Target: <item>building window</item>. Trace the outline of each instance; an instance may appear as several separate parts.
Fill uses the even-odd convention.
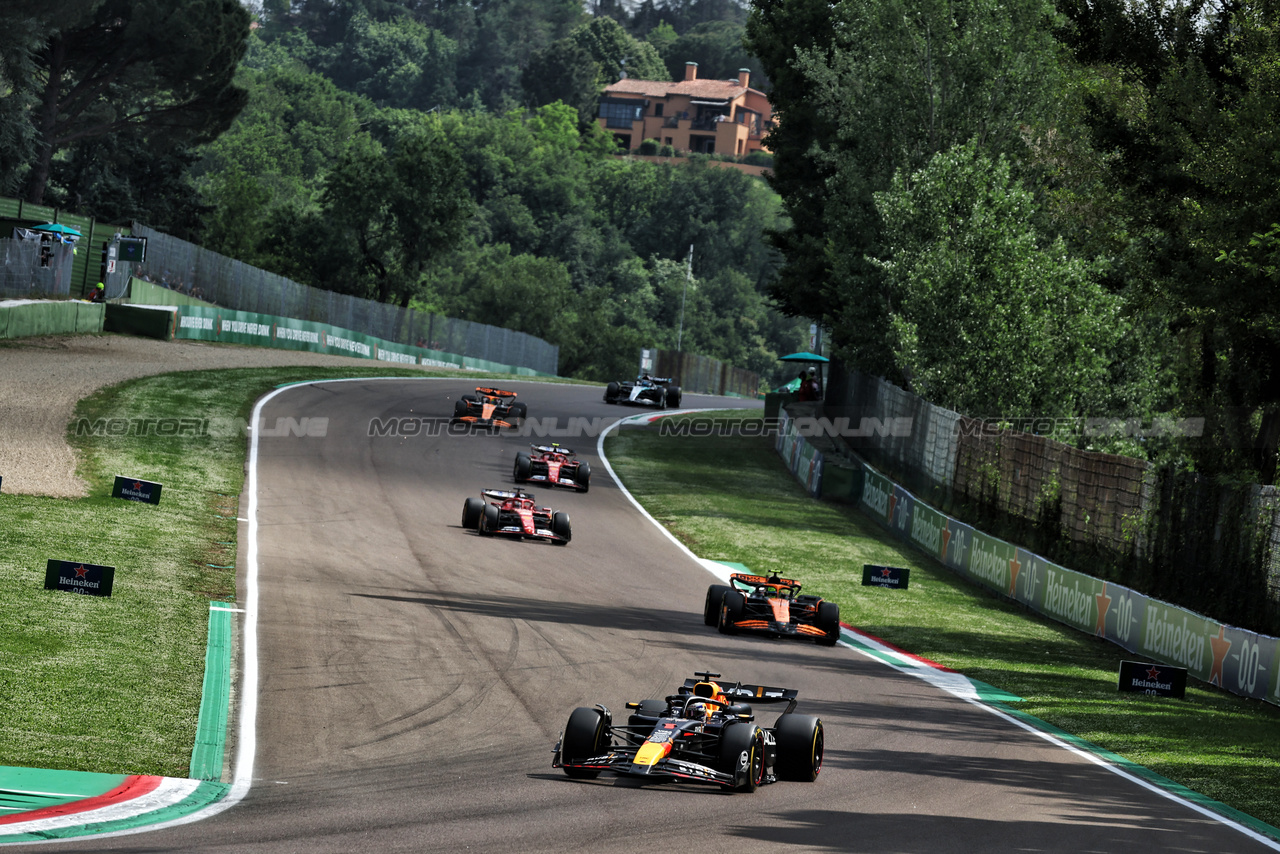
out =
[[[663,117],[664,104],[661,102],[659,102],[654,105],[654,117]]]
[[[633,121],[641,120],[643,113],[643,104],[602,101],[600,105],[599,117],[605,119],[607,128],[630,128]]]

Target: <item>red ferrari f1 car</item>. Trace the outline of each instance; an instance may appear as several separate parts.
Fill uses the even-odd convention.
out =
[[[528,416],[526,404],[514,401],[518,393],[490,387],[477,387],[475,395],[464,395],[455,403],[453,421],[473,424],[479,426],[499,428],[506,427],[518,427],[520,422]]]
[[[533,453],[518,453],[514,463],[513,477],[516,483],[538,482],[550,485],[570,487],[582,492],[588,492],[591,472],[590,462],[577,460],[575,451],[556,444],[548,445],[529,445]]]
[[[717,682],[721,674],[703,671],[686,680],[673,696],[625,703],[630,712],[625,725],[614,722],[610,710],[603,705],[575,708],[554,751],[553,767],[562,768],[568,777],[593,779],[603,771],[660,782],[683,781],[714,784],[731,791],[750,792],[763,784],[785,779],[812,783],[818,777],[823,760],[824,736],[820,718],[794,713],[798,691],[740,683],[729,685]],[[772,728],[756,724],[753,704],[788,703]]]
[[[467,529],[475,529],[480,536],[510,536],[523,539],[543,539],[557,545],[567,545],[571,538],[571,528],[568,514],[537,506],[533,495],[521,489],[510,491],[488,489],[481,491],[482,498],[467,498],[463,506],[462,526]]]
[[[704,624],[717,627],[722,634],[750,632],[776,637],[812,639],[821,645],[834,646],[840,639],[839,606],[814,595],[800,595],[800,582],[774,575],[767,577],[734,572],[730,577],[731,585],[710,585],[704,607]]]

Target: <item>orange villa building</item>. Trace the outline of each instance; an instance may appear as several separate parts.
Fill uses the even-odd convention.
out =
[[[634,150],[643,140],[652,139],[678,150],[709,154],[745,155],[757,151],[768,151],[761,141],[772,125],[771,107],[764,93],[749,87],[749,69],[741,69],[736,80],[697,79],[697,62],[687,62],[684,80],[678,82],[648,81],[624,78],[606,87],[600,101],[598,123],[615,136],[621,148]]]

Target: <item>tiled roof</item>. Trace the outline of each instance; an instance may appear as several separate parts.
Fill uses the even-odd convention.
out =
[[[605,87],[605,94],[623,97],[628,95],[653,98],[663,98],[675,95],[683,95],[698,99],[717,100],[728,100],[741,96],[748,90],[740,85],[736,79],[724,81],[707,79],[673,82],[649,81],[627,78]]]

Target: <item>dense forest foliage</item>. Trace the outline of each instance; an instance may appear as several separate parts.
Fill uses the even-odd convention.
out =
[[[841,360],[965,413],[992,418],[1131,419],[1139,428],[1063,439],[1240,479],[1275,482],[1280,412],[1280,7],[1276,0],[1134,2],[1130,0],[752,0],[593,0],[266,0],[250,10],[233,0],[0,0],[0,183],[5,191],[108,219],[136,219],[316,285],[523,329],[561,345],[564,373],[601,379],[628,371],[640,344],[674,345],[767,372],[780,351],[797,347],[808,316],[822,321]],[[599,88],[622,75],[677,78],[686,60],[700,63],[700,77],[730,77],[742,66],[770,96],[778,121],[767,141],[776,158],[769,186],[728,169],[652,166],[611,157],[612,142],[591,125]],[[1146,429],[1167,419],[1204,418],[1204,437],[1189,440]]]
[[[1137,419],[1112,436],[1066,436],[1082,445],[1150,457],[1212,474],[1274,482],[1280,417],[1280,5],[1273,0],[1134,2],[1130,0],[916,0],[754,0],[746,40],[773,81],[775,181],[792,223],[770,237],[788,259],[772,292],[787,309],[823,319],[843,360],[962,412],[989,418]],[[1159,435],[1160,418],[1204,418],[1204,436],[1183,441]]]
[[[599,90],[622,74],[666,80],[689,59],[726,78],[753,64],[741,43],[746,8],[719,0],[675,7],[645,5],[639,26],[621,8],[589,10],[566,0],[436,3],[345,0],[264,3],[252,10],[231,0],[58,0],[39,12],[2,0],[0,23],[9,23],[0,57],[7,89],[0,113],[0,178],[7,193],[112,221],[138,220],[232,257],[319,287],[528,332],[560,345],[562,375],[609,380],[634,373],[641,346],[676,347],[773,376],[778,356],[803,346],[809,323],[771,309],[766,291],[782,258],[761,236],[785,225],[779,198],[761,179],[696,160],[682,167],[624,160],[593,122]]]

